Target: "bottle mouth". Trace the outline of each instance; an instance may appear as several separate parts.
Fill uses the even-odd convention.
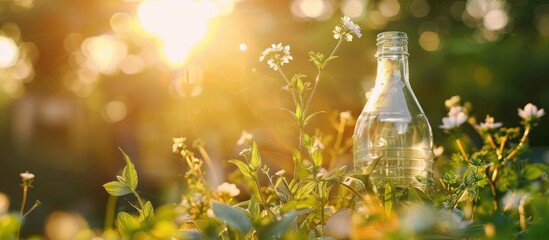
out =
[[[382,32],[377,35],[377,43],[378,49],[376,54],[376,58],[382,55],[399,55],[403,54],[407,56],[409,55],[407,46],[408,42],[408,38],[406,33],[397,31],[390,31],[388,32]]]

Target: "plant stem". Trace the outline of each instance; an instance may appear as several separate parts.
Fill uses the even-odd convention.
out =
[[[295,106],[297,107],[298,103],[296,96],[294,92],[291,88],[291,83],[290,81],[280,67],[279,66],[278,71],[281,75],[286,83],[288,87],[288,91],[290,92]]]
[[[262,192],[261,191],[259,180],[257,176],[254,176],[254,178],[259,195],[261,199],[261,204],[262,202],[263,207],[267,212],[270,217],[275,217],[274,213],[267,207],[267,204],[264,196]]]
[[[518,209],[520,218],[520,226],[522,231],[525,231],[526,227],[526,224],[525,211],[524,207],[527,197],[522,197],[519,203]]]
[[[489,183],[491,190],[491,192],[493,196],[493,206],[494,210],[496,210],[498,209],[497,192],[495,182],[491,180],[487,173],[487,179]]]
[[[514,157],[517,153],[523,146],[525,142],[526,141],[531,129],[531,125],[526,125],[526,127],[522,137],[519,143],[504,160],[505,161],[507,161]]]
[[[144,205],[142,200],[140,196],[136,190],[132,190],[133,195],[134,194],[138,201],[141,209],[142,210],[144,209]]]
[[[23,183],[23,193],[22,202],[20,210],[20,214],[21,218],[17,231],[17,235],[16,239],[18,239],[20,238],[20,234],[22,223],[24,210],[26,203],[27,198],[28,186],[26,183]]]
[[[319,68],[319,70],[315,79],[315,80],[311,93],[308,98],[307,102],[304,109],[303,110],[303,116],[306,116],[306,114],[310,105],[312,99],[316,91],[321,74],[321,70]],[[339,39],[338,43],[336,45],[329,56],[325,59],[328,59],[332,57],[335,53],[341,44],[343,39]],[[326,61],[324,65],[323,64],[322,69],[324,69],[328,63],[328,61]]]
[[[460,139],[458,138],[457,137],[456,142],[462,156],[467,163],[469,159],[468,158],[467,154],[463,145]]]
[[[112,195],[109,194],[109,195],[106,208],[105,220],[104,231],[111,229],[112,226],[114,221],[115,214],[115,210],[117,198],[116,196]]]

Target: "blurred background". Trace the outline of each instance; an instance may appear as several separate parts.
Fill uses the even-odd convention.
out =
[[[289,115],[279,108],[292,105],[288,93],[282,90],[283,80],[259,58],[262,51],[273,43],[289,44],[294,60],[283,68],[289,74],[301,72],[313,78],[316,69],[306,54],[312,50],[328,53],[336,43],[331,31],[345,14],[362,27],[363,37],[343,44],[324,74],[312,105],[312,110],[326,110],[328,114],[321,115],[306,129],[310,134],[317,128],[329,131],[338,112],[350,110],[356,118],[365,103],[365,93],[373,87],[376,72],[375,41],[378,32],[392,30],[405,31],[409,37],[410,81],[418,99],[430,121],[437,145],[446,145],[446,135],[438,128],[445,113],[444,100],[456,94],[473,103],[473,111],[480,121],[488,113],[507,126],[518,126],[517,109],[529,102],[548,109],[549,102],[549,3],[541,0],[470,0],[466,1],[388,0],[153,0],[1,0],[0,5],[0,190],[11,197],[11,210],[18,210],[21,198],[20,173],[28,170],[37,176],[28,201],[40,199],[43,203],[26,222],[23,235],[43,232],[46,219],[54,211],[78,212],[94,228],[102,228],[107,196],[101,185],[112,180],[124,163],[118,148],[122,148],[133,160],[140,175],[140,194],[156,203],[176,202],[183,166],[172,154],[172,137],[186,137],[188,147],[197,138],[204,139],[205,147],[220,169],[232,169],[226,160],[236,158],[243,147],[236,144],[243,130],[253,134],[272,169],[288,168],[292,164],[290,151],[297,143],[297,128]],[[535,161],[549,161],[548,121],[543,117],[541,124],[531,135],[532,157]],[[212,177],[212,187],[227,178],[228,171]],[[348,138],[352,133],[352,127],[345,131]],[[134,201],[123,197],[119,202]],[[351,161],[350,155],[341,161]]]

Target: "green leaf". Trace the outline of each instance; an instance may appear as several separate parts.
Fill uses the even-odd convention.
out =
[[[154,209],[150,201],[147,201],[144,205],[142,210],[139,210],[140,215],[139,220],[142,221],[150,221],[154,216]]]
[[[501,172],[500,176],[497,180],[497,184],[496,184],[498,191],[503,192],[504,192],[510,189],[514,189],[518,187],[519,182],[519,178],[517,172],[515,172],[515,170],[510,167],[505,167]]]
[[[304,121],[304,125],[303,123],[304,126],[309,123],[312,118],[320,114],[325,113],[327,112],[323,111],[318,111],[316,112],[315,112],[307,116]]]
[[[292,157],[294,164],[297,164],[301,162],[301,152],[297,149],[293,149],[292,153]]]
[[[386,215],[389,216],[391,215],[393,204],[395,201],[395,192],[393,187],[390,181],[388,181],[385,185],[384,201],[385,211]]]
[[[122,237],[122,239],[132,239],[133,234],[140,229],[140,224],[137,218],[125,212],[120,212],[118,215],[117,219],[117,223],[118,229]]]
[[[255,197],[253,196],[252,196],[249,203],[248,208],[248,212],[249,212],[251,216],[257,216],[259,214],[260,210],[259,203]]]
[[[242,235],[246,235],[252,228],[252,223],[245,214],[240,210],[236,208],[216,202],[213,202],[213,209],[214,213],[217,217],[225,222],[228,226],[232,227],[242,234]]]
[[[297,217],[301,214],[306,213],[312,211],[309,209],[298,209],[300,210],[295,210],[286,214],[278,221],[272,222],[258,230],[259,239],[271,239],[275,237],[279,236],[287,232],[287,231],[294,222]]]
[[[250,165],[253,170],[257,170],[261,164],[261,158],[257,144],[256,144],[254,140],[252,147],[252,153],[250,161]]]
[[[134,166],[129,157],[123,150],[119,148],[123,155],[126,162],[126,166],[125,166],[123,171],[122,176],[125,180],[125,182],[131,190],[135,190],[137,187],[138,183],[138,179],[137,172]]]
[[[114,196],[122,196],[128,194],[132,192],[130,188],[125,184],[121,182],[117,181],[112,181],[103,185],[103,186],[108,193]]]
[[[301,119],[302,121],[302,110],[300,105],[298,104],[296,105],[296,109],[294,115],[294,116],[296,120],[299,124],[300,125],[302,124]]]
[[[534,180],[539,178],[545,174],[548,168],[546,164],[540,163],[537,163],[533,164],[529,164],[525,166],[526,167],[522,169],[521,174],[525,179],[530,180]]]
[[[316,181],[309,181],[304,185],[298,188],[297,187],[297,191],[295,194],[295,199],[297,200],[301,200],[307,198],[315,188],[317,184],[316,185]]]
[[[323,158],[322,154],[320,150],[315,150],[311,155],[312,160],[314,165],[316,168],[320,168],[322,166],[323,162]]]
[[[232,159],[234,160],[229,160],[229,162],[235,164],[243,175],[253,180],[254,179],[254,175],[252,170],[248,164],[240,160]]]

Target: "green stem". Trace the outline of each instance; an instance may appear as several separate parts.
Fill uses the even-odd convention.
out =
[[[106,208],[105,221],[104,229],[105,231],[109,229],[113,226],[115,214],[115,210],[117,198],[116,196],[112,195],[109,194],[109,195]]]
[[[306,116],[306,114],[310,105],[312,99],[316,91],[321,74],[321,70],[319,69],[318,73],[315,79],[315,82],[310,95],[309,96],[306,104],[304,109],[303,110],[303,116]],[[332,57],[335,53],[341,44],[343,39],[339,39],[338,43],[336,45],[329,56],[325,59],[328,59]],[[325,68],[328,63],[328,61],[326,61],[322,67],[322,69]]]
[[[288,90],[291,94],[293,101],[296,107],[298,104],[298,102],[294,92],[291,88],[291,83],[290,81],[280,67],[279,66],[278,70],[281,75],[286,83],[288,87]]]
[[[134,194],[138,201],[141,209],[142,210],[144,209],[144,205],[142,200],[140,196],[136,190],[132,190],[133,195]]]
[[[460,139],[458,138],[457,137],[456,142],[462,156],[467,163],[468,161],[468,157],[464,147]]]
[[[20,215],[21,217],[19,225],[17,231],[17,235],[16,239],[18,239],[20,238],[20,234],[22,223],[24,210],[26,203],[27,198],[28,186],[26,183],[23,183],[23,193],[22,204],[20,210]]]
[[[254,178],[259,195],[261,199],[261,204],[262,202],[263,207],[267,212],[270,217],[275,217],[274,213],[272,212],[270,208],[267,207],[267,204],[264,196],[262,192],[261,191],[259,180],[257,176],[254,176]]]
[[[509,160],[514,157],[523,146],[525,142],[526,141],[531,129],[531,127],[530,125],[526,125],[526,127],[522,137],[519,143],[512,151],[504,160],[504,162]]]

